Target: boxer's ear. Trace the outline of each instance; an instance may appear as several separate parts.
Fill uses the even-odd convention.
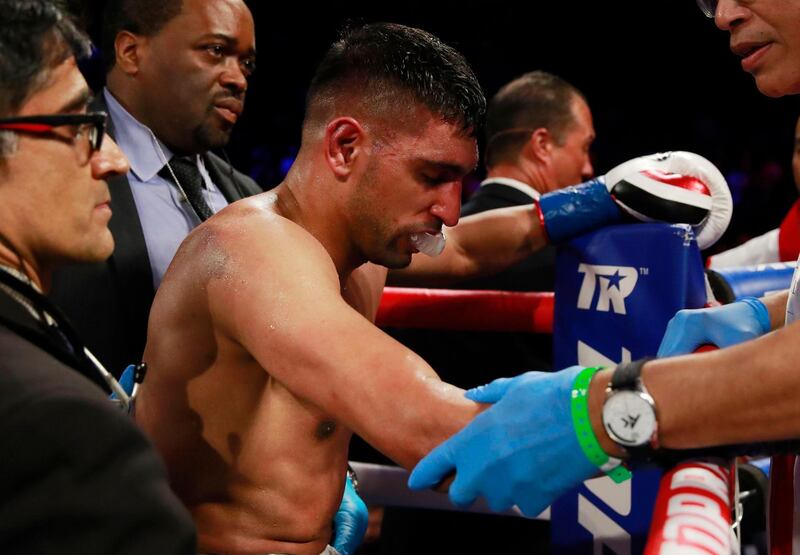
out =
[[[324,153],[326,161],[338,180],[345,180],[350,177],[356,164],[364,155],[366,138],[365,130],[358,121],[350,117],[340,117],[331,121],[326,128],[324,140],[325,148]]]

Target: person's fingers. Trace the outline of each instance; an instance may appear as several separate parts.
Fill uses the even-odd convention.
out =
[[[442,479],[456,468],[451,456],[451,452],[449,446],[451,439],[440,445],[435,448],[416,465],[409,477],[408,482],[408,487],[413,490],[432,488],[440,483]]]
[[[478,496],[478,493],[475,488],[464,476],[457,474],[455,479],[449,489],[449,498],[454,505],[463,507],[472,504]]]
[[[499,378],[488,384],[473,388],[465,392],[465,397],[473,401],[481,403],[495,403],[501,399],[505,394],[510,386],[513,380],[512,378]]]
[[[657,355],[659,358],[691,353],[699,346],[709,342],[706,334],[698,335],[696,326],[687,326],[685,313],[682,311],[676,314],[669,322],[661,343],[658,350]]]

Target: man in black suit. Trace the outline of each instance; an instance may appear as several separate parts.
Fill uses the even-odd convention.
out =
[[[541,71],[534,71],[523,75],[505,85],[491,100],[487,114],[485,163],[488,173],[480,188],[462,208],[461,215],[465,216],[496,208],[534,203],[542,194],[587,181],[594,174],[588,151],[595,137],[590,109],[582,93],[560,77]],[[528,259],[496,276],[470,282],[469,288],[495,289],[517,291],[552,291],[554,287],[554,247],[549,246]]]
[[[110,217],[108,188],[104,180],[127,172],[128,163],[113,141],[104,135],[105,114],[86,113],[90,92],[76,65],[74,53],[86,53],[89,41],[47,0],[0,0],[0,169],[0,417],[0,553],[124,554],[145,553],[191,554],[196,551],[195,531],[189,515],[168,487],[164,467],[151,445],[131,420],[108,399],[108,384],[77,335],[46,296],[54,269],[67,262],[95,262],[107,259],[115,244],[107,225]]]
[[[492,209],[534,203],[543,194],[586,181],[592,177],[593,169],[589,152],[595,137],[591,112],[584,96],[577,88],[558,76],[542,71],[533,71],[521,76],[502,87],[491,100],[487,114],[485,162],[487,175],[480,188],[462,208],[462,217]],[[480,341],[469,341],[468,345],[481,345],[481,352],[471,353],[466,345],[469,361],[476,361],[484,367],[496,370],[495,374],[481,376],[489,379],[523,371],[552,369],[552,337],[520,333],[494,333]],[[527,259],[496,275],[463,283],[459,288],[517,291],[553,291],[555,286],[555,246],[549,245]]]
[[[114,216],[109,225],[117,246],[110,260],[86,267],[74,267],[56,274],[52,295],[108,369],[117,375],[128,363],[140,361],[145,344],[148,315],[155,292],[179,244],[194,227],[231,202],[262,191],[255,182],[209,151],[224,146],[243,108],[248,76],[255,70],[255,36],[252,16],[242,0],[168,0],[110,0],[104,13],[102,50],[107,71],[107,85],[94,104],[95,109],[109,112],[109,131],[131,162],[131,171],[110,181],[111,201]]]

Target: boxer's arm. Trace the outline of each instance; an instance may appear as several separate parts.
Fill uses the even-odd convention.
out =
[[[635,158],[614,168],[604,177],[543,195],[535,205],[494,210],[469,217],[447,232],[450,244],[437,259],[417,255],[407,269],[390,273],[390,280],[393,284],[414,285],[444,285],[466,278],[492,274],[502,270],[538,250],[547,242],[559,244],[595,229],[622,221],[624,212],[642,221],[657,221],[692,224],[701,249],[712,245],[727,228],[732,210],[731,196],[724,178],[714,165],[696,154],[685,152],[673,152]]]
[[[433,370],[419,357],[378,329],[368,319],[344,302],[338,276],[329,256],[319,243],[291,223],[278,230],[283,240],[267,249],[258,248],[256,240],[248,250],[239,245],[227,264],[231,271],[208,283],[211,307],[218,330],[243,345],[265,371],[298,398],[351,429],[399,464],[409,468],[430,449],[463,426],[479,411],[479,405],[464,398],[462,390],[441,382]]]
[[[535,206],[527,205],[492,210],[462,218],[456,226],[443,230],[447,238],[446,246],[442,254],[434,258],[420,254],[413,255],[411,266],[401,270],[389,271],[389,283],[396,285],[448,285],[463,279],[489,275],[500,271],[524,259],[543,247],[546,243]]]

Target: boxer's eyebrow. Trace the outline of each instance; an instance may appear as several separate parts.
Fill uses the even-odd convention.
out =
[[[421,163],[431,169],[449,174],[464,176],[475,168],[468,168],[459,164],[445,161],[422,159]]]

